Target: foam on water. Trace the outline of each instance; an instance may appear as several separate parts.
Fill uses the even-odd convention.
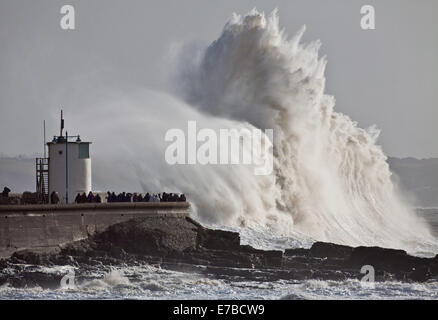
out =
[[[233,279],[213,279],[205,275],[168,271],[144,265],[146,266],[126,267],[114,270],[108,275],[98,272],[93,275],[94,279],[88,279],[78,284],[76,289],[69,289],[45,290],[38,288],[15,289],[3,284],[0,288],[0,299],[142,299],[334,299],[338,298],[343,299],[438,299],[438,282],[420,284],[393,282],[375,283],[375,288],[363,288],[358,280],[336,281],[322,281],[318,280],[296,281],[288,281],[282,280],[271,282],[244,281]]]

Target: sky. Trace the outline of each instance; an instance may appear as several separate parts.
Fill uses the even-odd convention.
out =
[[[0,5],[0,156],[29,155],[42,152],[43,138],[42,122],[46,120],[48,137],[58,133],[59,109],[63,108],[67,121],[69,114],[88,111],[99,101],[110,98],[108,92],[128,95],[137,88],[167,91],[168,58],[175,45],[194,42],[207,45],[216,39],[233,12],[244,14],[255,8],[268,13],[277,7],[281,25],[291,37],[304,24],[308,27],[303,40],[307,42],[318,39],[322,42],[321,54],[328,56],[326,93],[336,96],[336,110],[348,115],[364,128],[374,124],[383,131],[378,141],[388,156],[425,158],[438,156],[438,94],[436,76],[438,72],[438,18],[438,0],[388,0],[384,1],[332,0],[237,1],[165,0],[158,1],[110,0],[77,1],[69,0],[1,0]],[[360,7],[366,4],[374,5],[376,14],[376,30],[362,30],[360,26]],[[60,9],[65,3],[75,7],[75,30],[62,30]],[[86,134],[88,124],[74,123],[74,130]]]

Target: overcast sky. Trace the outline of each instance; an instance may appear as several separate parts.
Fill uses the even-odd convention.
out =
[[[379,142],[389,156],[438,157],[438,87],[436,79],[438,72],[438,0],[416,0],[356,1],[352,0],[216,1],[187,0],[164,1],[110,1],[0,0],[0,154],[8,155],[29,154],[42,151],[42,121],[46,118],[49,137],[58,131],[58,113],[61,105],[67,115],[72,112],[84,112],[107,93],[109,89],[127,94],[136,88],[165,89],[166,56],[174,43],[197,41],[207,44],[216,39],[233,12],[244,14],[254,8],[270,13],[276,6],[279,10],[280,23],[289,35],[293,35],[301,25],[307,24],[306,41],[321,39],[322,53],[328,56],[327,77],[327,93],[336,96],[336,110],[346,113],[364,127],[375,124],[382,130]],[[373,4],[376,10],[376,30],[365,31],[360,28],[360,7],[365,4]],[[74,5],[76,12],[76,31],[65,31],[60,28],[60,8],[65,4]],[[87,131],[79,124],[75,124],[75,132]]]

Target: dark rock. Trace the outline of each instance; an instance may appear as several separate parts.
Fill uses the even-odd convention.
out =
[[[231,249],[237,249],[240,245],[240,235],[235,232],[231,232],[220,230],[214,230],[203,228],[198,228],[198,244],[208,249],[218,250],[222,250],[226,248]]]
[[[119,259],[123,259],[127,257],[127,253],[125,252],[123,248],[116,246],[112,246],[110,250],[110,254],[114,257]]]
[[[280,267],[282,266],[283,258],[283,252],[278,250],[271,250],[269,251],[265,251],[264,256],[265,259],[264,264],[268,267]]]
[[[341,245],[331,243],[321,242],[315,242],[310,249],[310,255],[314,257],[323,258],[329,258],[348,259],[353,251],[352,247]]]
[[[365,247],[361,246],[361,247],[354,248],[352,253],[347,262],[349,265],[356,266],[371,265],[375,268],[383,269],[390,268],[396,269],[398,271],[403,269],[407,271],[411,270],[413,268],[407,265],[410,259],[405,250],[401,250],[376,247]]]
[[[309,249],[301,248],[295,248],[291,249],[286,249],[284,253],[285,256],[308,256],[309,252]]]
[[[24,263],[22,262],[29,264],[40,265],[49,263],[49,257],[47,254],[43,254],[39,253],[29,250],[21,250],[16,252],[12,255],[11,259],[17,263]]]
[[[284,252],[275,250],[259,250],[247,245],[240,245],[240,238],[238,233],[206,228],[190,218],[184,219],[167,217],[160,219],[137,218],[114,225],[102,232],[94,234],[87,239],[70,243],[62,247],[59,251],[50,253],[39,253],[26,250],[17,252],[9,259],[0,261],[0,285],[6,281],[15,286],[31,286],[54,287],[59,285],[59,275],[45,275],[28,269],[21,264],[34,265],[71,265],[84,269],[112,266],[123,264],[136,264],[147,263],[185,272],[205,272],[219,278],[231,275],[247,280],[252,279],[259,281],[275,281],[281,279],[317,279],[334,280],[359,279],[363,276],[360,272],[362,265],[372,265],[375,269],[377,281],[395,280],[424,282],[438,277],[438,255],[430,259],[410,256],[405,251],[375,247],[352,247],[322,242],[315,242],[310,249],[288,249]],[[16,270],[16,277],[2,272],[11,263]]]
[[[167,217],[166,219],[156,219],[138,218],[110,226],[107,230],[92,237],[92,240],[97,243],[97,248],[108,252],[112,246],[123,248],[127,253],[161,255],[166,256],[179,253],[189,248],[196,248],[196,243],[197,233],[193,229],[193,225],[187,221],[180,219]]]
[[[2,279],[5,284],[6,282],[13,287],[19,288],[28,287],[40,287],[44,289],[58,289],[60,286],[60,282],[63,276],[59,274],[50,274],[38,271],[23,271],[6,279]]]
[[[194,220],[187,216],[186,221],[194,226],[197,233],[197,246],[201,246],[208,249],[219,250],[223,250],[226,248],[232,250],[240,247],[240,236],[237,232],[233,232],[221,230],[215,230],[206,228]]]
[[[7,267],[7,260],[5,259],[0,259],[0,270],[1,270]]]
[[[419,266],[421,267],[414,268],[412,272],[409,273],[408,278],[414,281],[419,282],[424,282],[428,280],[432,277],[432,274],[427,266]]]
[[[68,265],[72,266],[79,267],[79,264],[74,257],[70,255],[59,254],[57,255],[53,255],[50,259],[51,263],[58,265]]]

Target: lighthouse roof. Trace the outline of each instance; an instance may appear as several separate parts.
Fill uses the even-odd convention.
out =
[[[81,140],[79,135],[75,136],[68,136],[68,143],[71,144],[91,144],[92,142],[83,141]],[[60,144],[65,144],[66,142],[66,137],[64,136],[54,136],[52,141],[48,142],[47,141],[47,145]]]

